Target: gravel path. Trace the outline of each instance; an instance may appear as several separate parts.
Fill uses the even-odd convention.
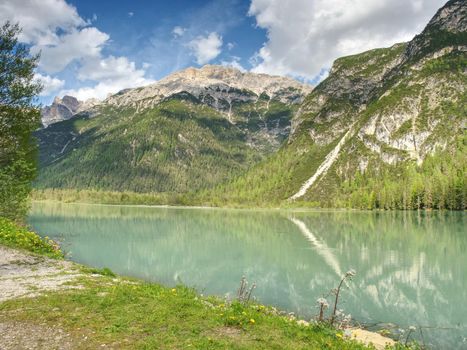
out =
[[[22,297],[33,297],[45,292],[71,288],[81,288],[77,286],[66,285],[81,276],[77,267],[70,262],[50,259],[45,257],[33,255],[9,248],[0,246],[0,304],[6,300]],[[44,324],[34,324],[26,322],[16,322],[0,316],[0,350],[43,349],[73,349],[73,341],[67,333],[58,327],[54,327]]]
[[[50,291],[68,288],[79,288],[79,286],[70,286],[65,284],[74,281],[77,277],[81,276],[76,267],[70,262],[50,259],[45,257],[32,255],[16,250],[0,246],[0,302],[19,297],[31,297],[36,296],[45,291]]]

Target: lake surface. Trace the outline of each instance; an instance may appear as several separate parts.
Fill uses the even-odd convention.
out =
[[[461,212],[433,213],[398,212],[308,211],[240,210],[114,206],[35,202],[28,221],[38,233],[60,241],[72,260],[95,267],[107,267],[120,274],[136,277],[169,285],[183,284],[194,287],[202,293],[234,297],[243,274],[249,281],[258,284],[253,295],[262,302],[295,313],[304,318],[313,317],[317,312],[315,300],[337,285],[341,275],[351,268],[357,272],[353,282],[343,291],[341,307],[357,321],[368,324],[393,323],[399,328],[407,328],[412,325],[426,327],[415,333],[434,348],[467,349],[467,216]]]

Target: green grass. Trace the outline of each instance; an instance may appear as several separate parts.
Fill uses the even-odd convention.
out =
[[[40,238],[37,234],[26,229],[7,219],[0,217],[0,244],[10,247],[23,249],[35,253],[45,255],[52,258],[63,258],[63,255],[56,243],[46,237],[47,238]]]
[[[103,343],[112,348],[139,349],[330,349],[368,349],[366,347],[353,341],[343,341],[340,334],[335,330],[322,325],[303,327],[287,317],[278,314],[271,308],[255,304],[227,303],[220,299],[211,297],[205,298],[201,297],[193,290],[182,286],[171,289],[158,285],[123,279],[116,283],[111,277],[85,278],[79,282],[85,289],[62,292],[55,292],[33,299],[18,299],[0,304],[0,319],[59,327],[69,334],[77,349],[99,348]]]

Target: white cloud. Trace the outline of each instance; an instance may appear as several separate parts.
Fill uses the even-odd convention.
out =
[[[134,16],[134,12],[128,12],[128,15],[130,18]]]
[[[229,42],[228,44],[227,42],[227,47],[229,51],[233,49],[235,47],[235,43]]]
[[[68,4],[62,0],[0,0],[0,22],[4,22],[8,20],[15,22],[19,22],[23,30],[20,36],[21,41],[31,44],[48,45],[58,43],[57,29],[68,31],[79,26],[87,24],[78,14],[76,8]]]
[[[331,66],[333,60],[339,57],[364,51],[372,48],[389,46],[397,42],[410,40],[414,35],[420,32],[439,7],[443,5],[446,0],[356,0],[352,1],[344,0],[252,0],[248,15],[255,16],[257,25],[267,30],[268,40],[251,61],[255,64],[252,71],[303,77],[310,80],[317,77],[323,69]]]
[[[80,17],[75,7],[68,4],[63,0],[0,0],[0,20],[18,22],[23,29],[20,40],[31,45],[31,52],[41,52],[39,67],[41,71],[50,74],[62,71],[73,62],[79,63],[72,67],[78,80],[91,85],[76,89],[62,89],[66,82],[46,74],[37,73],[35,78],[45,86],[42,95],[49,95],[60,89],[60,95],[71,94],[83,100],[91,97],[100,99],[104,98],[110,93],[114,93],[122,89],[144,85],[153,82],[145,77],[147,65],[143,65],[142,69],[137,69],[135,63],[130,61],[125,57],[105,56],[102,51],[109,39],[109,35],[90,25],[97,20],[97,15],[93,15],[93,19],[86,21]],[[134,16],[131,11],[128,16]]]
[[[72,61],[99,55],[103,45],[110,37],[94,27],[88,27],[91,21],[86,21],[77,14],[76,8],[62,0],[0,0],[0,21],[9,20],[20,24],[22,31],[19,37],[20,41],[30,44],[32,53],[41,52],[41,58],[39,62],[39,67],[48,73],[55,73],[61,71]]]
[[[217,57],[221,53],[222,41],[222,37],[215,32],[211,32],[206,36],[199,36],[189,42],[188,46],[191,50],[196,59],[196,62],[201,65],[205,64]]]
[[[182,36],[185,32],[186,30],[187,29],[180,26],[175,26],[172,31],[173,36],[176,38]]]
[[[59,95],[71,95],[76,97],[80,100],[85,100],[90,98],[105,99],[108,94],[115,93],[123,89],[137,87],[149,84],[155,81],[145,78],[145,70],[136,68],[135,63],[130,61],[125,57],[118,57],[110,56],[106,58],[97,58],[88,60],[80,69],[77,76],[80,80],[84,81],[88,80],[97,81],[98,83],[91,87],[85,87],[77,89],[69,89],[61,91]]]
[[[83,59],[91,57],[99,57],[101,53],[102,47],[109,39],[108,35],[100,31],[94,27],[88,27],[80,30],[73,30],[68,34],[63,35],[59,38],[59,42],[55,45],[51,46],[33,46],[32,51],[35,52],[41,51],[41,57],[39,63],[40,68],[49,73],[54,73],[62,71],[68,64],[77,59]]]
[[[34,79],[43,85],[43,89],[40,95],[41,96],[46,96],[50,95],[54,93],[63,87],[65,83],[65,81],[48,75],[43,75],[39,73],[36,73]]]
[[[241,72],[245,72],[247,70],[241,65],[240,60],[242,58],[235,56],[231,56],[231,60],[229,61],[222,60],[220,64],[224,66],[229,67],[235,68],[241,71]]]

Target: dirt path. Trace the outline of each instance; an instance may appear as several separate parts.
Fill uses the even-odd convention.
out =
[[[23,297],[33,297],[49,291],[81,287],[68,285],[67,283],[75,281],[77,277],[81,276],[76,266],[71,262],[55,260],[40,256],[33,255],[16,250],[0,246],[0,303],[12,299]],[[27,322],[17,322],[0,317],[0,350],[43,349],[72,349],[72,340],[68,334],[58,327],[53,327],[43,324],[31,324]]]
[[[16,250],[0,246],[0,302],[14,298],[26,296],[31,297],[36,296],[46,291],[51,291],[68,288],[80,288],[76,286],[70,286],[66,284],[73,281],[81,275],[77,268],[73,263],[66,261],[55,260],[40,256],[33,255]]]

